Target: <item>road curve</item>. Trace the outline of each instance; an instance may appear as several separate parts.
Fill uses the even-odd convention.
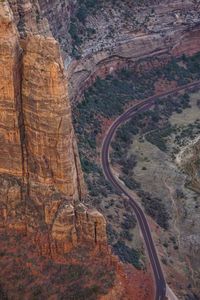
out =
[[[154,276],[156,291],[155,300],[161,300],[165,299],[166,295],[166,282],[164,276],[156,250],[152,237],[150,229],[145,214],[142,209],[137,203],[135,199],[126,190],[115,177],[112,172],[110,165],[109,156],[109,151],[111,142],[116,131],[119,126],[140,112],[143,112],[151,108],[157,98],[169,96],[186,89],[195,87],[199,85],[200,81],[196,81],[196,82],[185,85],[186,86],[179,87],[171,91],[154,96],[150,97],[138,104],[130,108],[126,111],[113,122],[108,131],[104,139],[101,154],[102,165],[104,173],[110,183],[120,192],[127,197],[130,205],[133,209],[137,218],[140,229],[143,236],[146,247],[149,257]]]

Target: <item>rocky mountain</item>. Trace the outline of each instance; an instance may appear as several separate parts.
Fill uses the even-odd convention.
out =
[[[10,7],[7,1],[2,1],[0,5],[0,85],[0,113],[1,117],[0,126],[0,182],[1,226],[32,232],[39,230],[45,225],[52,234],[52,239],[65,242],[69,249],[80,241],[87,240],[93,243],[106,241],[105,219],[97,211],[88,209],[82,204],[78,204],[87,196],[71,119],[71,111],[64,69],[58,42],[52,36],[46,19],[40,19],[39,10],[39,4],[34,1],[10,1]]]

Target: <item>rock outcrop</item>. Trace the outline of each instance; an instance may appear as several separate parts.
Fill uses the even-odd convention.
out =
[[[63,64],[58,43],[52,36],[49,29],[47,20],[41,17],[37,1],[32,2],[27,0],[21,1],[15,0],[10,3],[14,13],[14,17],[7,1],[0,2],[0,111],[0,226],[12,228],[29,232],[39,232],[45,227],[51,241],[62,241],[64,251],[68,251],[82,242],[88,242],[93,245],[106,243],[106,226],[104,217],[96,211],[91,211],[84,205],[80,211],[80,201],[86,197],[86,190],[80,163],[77,146],[71,119],[71,110]]]
[[[185,1],[176,0],[164,1],[166,0],[154,1],[143,1],[142,4],[132,1],[117,1],[117,5],[110,1],[105,1],[102,5],[102,10],[97,4],[96,9],[97,13],[90,13],[88,8],[87,17],[81,25],[79,21],[74,21],[74,13],[77,1],[68,0],[54,1],[49,9],[44,0],[39,0],[43,14],[48,17],[51,29],[53,27],[53,34],[60,43],[62,48],[66,71],[70,85],[70,98],[75,101],[94,80],[98,76],[103,77],[125,66],[135,68],[135,63],[139,60],[151,57],[157,57],[187,54],[191,55],[198,51],[200,47],[199,41],[200,33],[199,5],[198,1],[189,0]],[[74,45],[79,54],[79,59],[69,58],[71,51],[69,45],[71,41],[69,34],[70,22],[70,16],[72,16],[71,23],[75,32],[79,32],[79,42]],[[88,35],[92,28],[93,34]],[[83,30],[86,34],[82,34]],[[77,30],[81,27],[80,31]]]
[[[200,33],[199,2],[191,0],[184,1],[178,0],[143,1],[142,3],[131,1],[104,1],[104,3],[96,3],[88,4],[83,14],[87,15],[82,23],[79,18],[75,18],[79,3],[77,0],[59,0],[52,1],[38,0],[38,6],[41,10],[41,14],[48,19],[52,33],[61,46],[64,63],[69,84],[69,93],[72,101],[76,101],[80,95],[81,96],[85,89],[94,81],[97,76],[103,77],[125,66],[135,68],[135,62],[151,57],[161,57],[161,61],[163,56],[179,56],[183,54],[191,55],[199,51],[200,47],[199,41]],[[75,46],[75,52],[79,52],[78,59],[71,57],[73,41]],[[73,34],[76,36],[78,32],[78,42],[73,40]],[[91,12],[91,7],[96,5],[95,9]],[[72,36],[68,33],[72,31]]]
[[[50,229],[48,232],[39,232],[35,235],[34,240],[36,242],[40,255],[50,256],[51,258],[57,257],[58,254],[62,255],[65,253],[69,252],[75,248],[82,245],[86,246],[89,249],[96,249],[105,251],[105,253],[108,253],[106,230],[106,222],[103,216],[95,209],[88,209],[85,205],[81,203],[75,206],[69,202],[65,201],[62,204],[58,202],[52,203],[45,207],[45,219],[46,223]]]
[[[70,42],[69,44],[70,39],[69,28],[71,17],[73,14],[76,8],[77,0],[53,0],[55,1],[38,0],[40,7],[41,11],[42,11],[44,16],[48,19],[51,31],[54,36],[56,40],[58,40],[60,44],[64,50],[69,51],[70,47]],[[67,36],[65,40],[60,37],[65,36]]]

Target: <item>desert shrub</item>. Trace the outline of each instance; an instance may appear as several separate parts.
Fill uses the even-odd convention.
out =
[[[120,234],[120,236],[123,240],[126,239],[124,240],[132,241],[133,237],[131,233],[127,230],[123,230]]]
[[[65,300],[67,295],[67,299],[72,300],[76,299],[77,300],[95,300],[100,291],[100,287],[96,285],[94,285],[90,287],[85,287],[81,286],[79,283],[75,283],[71,285],[60,298],[60,299]]]
[[[154,197],[150,197],[152,196],[148,193],[141,191],[138,194],[140,195],[142,199],[142,203],[144,206],[146,213],[152,217],[163,229],[168,229],[169,227],[169,214],[164,203],[161,199]]]
[[[126,231],[127,230],[135,228],[136,224],[137,224],[137,220],[136,220],[135,216],[129,214],[125,214],[124,217],[124,219],[121,225],[122,225],[122,229],[123,227]]]
[[[79,21],[84,23],[86,18],[88,14],[88,11],[86,5],[82,3],[78,9],[78,10],[76,15],[79,20]]]
[[[113,249],[115,254],[118,255],[123,262],[132,264],[133,265],[138,269],[141,269],[142,265],[141,267],[140,259],[140,255],[138,251],[125,245],[125,243],[121,241],[118,241],[118,242],[114,244]]]
[[[39,285],[34,285],[32,288],[32,295],[31,300],[42,299],[43,299],[44,295],[42,295],[42,293],[43,291],[41,286]]]
[[[163,264],[167,265],[168,263],[167,264],[167,259],[164,257],[162,257],[161,260]]]
[[[158,132],[153,132],[155,133],[150,133],[146,135],[146,140],[160,149],[161,151],[166,152],[167,149],[165,141],[159,134]]]
[[[126,174],[128,175],[129,174],[129,170],[131,170],[132,172],[133,168],[137,165],[137,159],[135,155],[133,154],[132,153],[129,157],[124,159],[122,163],[121,161],[122,168],[122,171]]]
[[[172,134],[173,130],[173,129],[169,124],[168,126],[157,130],[149,133],[145,136],[147,141],[151,143],[160,149],[161,151],[166,152],[167,150],[166,142],[166,138]]]
[[[90,274],[89,270],[84,266],[80,265],[70,264],[68,265],[59,265],[57,269],[57,273],[54,280],[56,284],[65,283],[63,282],[68,282],[76,280],[81,280],[81,278],[84,278]]]
[[[126,178],[125,176],[124,180],[123,178],[124,182],[129,189],[136,189],[140,188],[141,184],[140,186],[140,182],[139,184],[134,178],[131,178],[127,176]]]
[[[108,223],[107,226],[107,231],[108,239],[109,243],[113,244],[112,243],[118,238],[118,233],[113,229],[112,225]]]
[[[198,98],[197,103],[198,108],[200,108],[200,98],[199,100]]]
[[[185,296],[184,300],[199,300],[199,296],[191,291],[190,293]]]
[[[83,171],[87,173],[96,172],[98,172],[98,166],[93,162],[85,157],[81,156],[81,163]]]
[[[0,299],[3,300],[8,300],[6,293],[2,285],[0,283]]]

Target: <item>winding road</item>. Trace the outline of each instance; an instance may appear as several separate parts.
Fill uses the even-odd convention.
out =
[[[130,205],[133,209],[137,218],[140,229],[143,236],[146,247],[149,257],[154,276],[155,283],[156,289],[155,300],[163,300],[166,296],[167,286],[163,272],[161,266],[154,243],[152,237],[150,228],[144,212],[133,196],[129,194],[112,172],[110,165],[109,154],[110,145],[114,135],[118,127],[134,116],[140,112],[143,112],[151,108],[154,103],[156,99],[168,96],[173,95],[183,90],[195,87],[200,85],[200,80],[177,88],[171,91],[152,96],[130,108],[126,111],[113,122],[108,131],[104,139],[101,154],[102,165],[104,174],[110,183],[120,192],[127,197]]]

